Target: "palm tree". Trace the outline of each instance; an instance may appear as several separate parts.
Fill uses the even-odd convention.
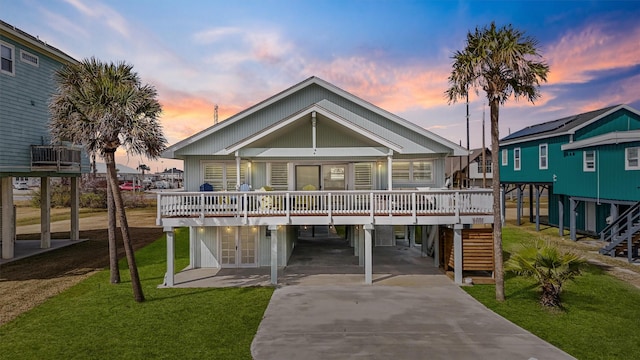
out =
[[[504,301],[504,278],[502,248],[502,234],[500,221],[501,211],[500,206],[499,157],[499,109],[513,94],[516,100],[522,97],[533,103],[540,96],[539,89],[540,82],[546,82],[549,67],[541,58],[536,40],[515,29],[510,25],[498,29],[493,21],[490,26],[480,29],[476,28],[474,33],[468,32],[466,48],[453,54],[453,69],[449,79],[450,88],[446,92],[450,104],[460,99],[466,99],[469,90],[480,88],[485,91],[490,106],[493,178],[499,180],[493,182],[494,248],[496,295],[497,301]]]
[[[134,297],[137,302],[145,301],[139,278],[121,193],[118,184],[114,154],[121,145],[128,153],[145,156],[152,159],[156,159],[167,146],[158,118],[162,109],[157,99],[157,93],[154,87],[142,84],[140,78],[131,65],[123,62],[106,64],[92,57],[75,64],[65,66],[56,72],[57,89],[50,102],[49,107],[51,115],[50,128],[53,142],[68,141],[84,146],[88,153],[97,153],[103,157],[107,166],[108,184],[113,196],[113,204],[109,202],[109,206],[115,205],[116,213],[119,220],[127,260],[131,276]]]
[[[524,247],[517,253],[510,258],[505,264],[506,270],[513,273],[535,279],[542,291],[540,301],[542,305],[550,307],[557,307],[561,306],[560,294],[564,283],[580,275],[583,267],[586,263],[585,259],[575,254],[568,252],[562,252],[555,246],[548,242],[538,241],[530,245]]]

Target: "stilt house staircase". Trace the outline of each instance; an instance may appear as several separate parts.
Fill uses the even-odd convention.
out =
[[[613,257],[626,254],[630,263],[636,259],[640,258],[639,254],[640,242],[640,201],[619,216],[601,232],[601,240],[609,243],[599,251],[602,254],[608,255]]]

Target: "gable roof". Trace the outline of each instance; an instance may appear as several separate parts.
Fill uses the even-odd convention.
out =
[[[548,138],[557,136],[574,134],[578,130],[583,128],[611,114],[623,109],[627,110],[640,116],[640,112],[633,108],[623,104],[620,104],[576,115],[574,115],[551,121],[538,124],[532,125],[509,135],[505,137],[500,141],[500,145],[506,145],[528,141]]]
[[[460,146],[406,120],[359,98],[317,77],[313,76],[225,120],[187,138],[167,148],[162,156],[171,158],[175,156],[176,152],[225,128],[236,123],[249,116],[311,85],[317,85],[366,109],[447,148],[453,155],[466,155],[467,151]],[[377,125],[325,99],[316,103],[309,107],[295,112],[271,127],[252,134],[224,149],[219,155],[232,153],[241,147],[266,135],[300,118],[301,114],[307,114],[313,111],[321,112],[328,118],[362,135],[398,152],[407,147],[415,147],[416,143],[402,137],[390,135],[386,138],[382,137],[381,132],[375,129]]]

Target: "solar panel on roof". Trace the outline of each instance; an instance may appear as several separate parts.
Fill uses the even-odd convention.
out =
[[[547,122],[530,126],[518,131],[503,138],[501,141],[524,137],[532,135],[550,132],[558,129],[570,123],[574,122],[575,126],[590,120],[620,105],[616,105],[592,111]]]

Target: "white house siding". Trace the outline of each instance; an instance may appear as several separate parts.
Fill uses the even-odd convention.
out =
[[[295,231],[295,227],[291,226],[280,226],[277,231],[278,241],[278,266],[286,266],[286,265],[295,245],[296,234]],[[271,256],[271,245],[270,238],[265,236],[266,230],[265,226],[260,227],[259,250],[259,266],[270,266]]]
[[[192,227],[190,233],[190,239],[192,239],[192,247],[194,251],[195,264],[191,263],[193,268],[219,268],[218,255],[218,232],[216,227]]]

